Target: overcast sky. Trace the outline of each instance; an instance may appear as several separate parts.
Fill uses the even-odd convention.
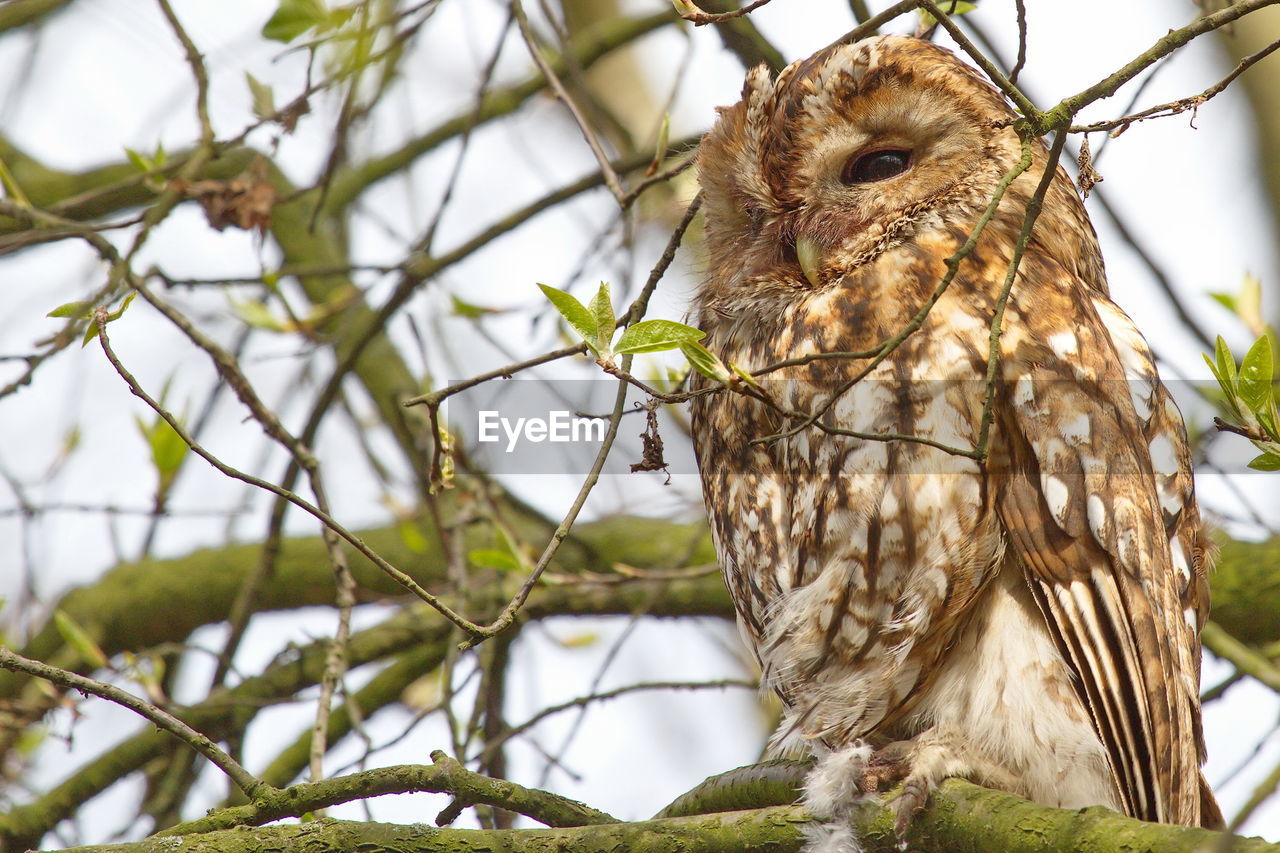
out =
[[[130,0],[83,0],[45,23],[35,43],[22,33],[0,37],[0,122],[8,139],[53,167],[74,170],[120,159],[124,148],[177,150],[195,138],[192,81],[180,49],[154,5]],[[1108,199],[1166,270],[1198,320],[1242,352],[1250,336],[1207,292],[1237,290],[1248,271],[1261,277],[1272,316],[1278,263],[1253,161],[1247,103],[1230,90],[1197,113],[1137,125],[1105,148],[1099,163]],[[146,509],[155,483],[133,417],[144,412],[92,346],[63,353],[40,369],[33,386],[0,402],[0,468],[37,505],[77,503]],[[755,760],[764,724],[753,694],[741,689],[711,696],[655,694],[619,700],[588,713],[565,758],[571,773],[553,770],[545,785],[626,818],[647,816],[706,775]],[[588,251],[611,218],[611,199],[599,192],[531,223],[455,268],[408,308],[476,373],[510,359],[463,321],[428,319],[453,293],[480,305],[526,309],[541,305],[534,281],[572,287],[580,294],[604,278],[621,290],[654,263],[666,235],[643,232],[634,251]],[[518,647],[510,719],[586,692],[619,641],[600,688],[649,679],[742,676],[736,634],[721,624],[562,620],[532,630]],[[591,156],[555,102],[541,97],[528,104],[519,118],[477,132],[435,245],[454,246],[494,218],[593,168]],[[1195,14],[1192,5],[1164,0],[1030,4],[1028,65],[1020,80],[1041,107],[1094,83]],[[476,69],[487,60],[506,12],[497,2],[444,0],[381,112],[352,141],[358,154],[382,150],[468,107]],[[147,518],[64,511],[25,521],[12,510],[20,501],[0,484],[0,592],[12,598],[32,572],[45,599],[138,553]],[[279,104],[303,85],[304,59],[258,37],[270,3],[181,0],[174,7],[210,63],[212,117],[219,136],[232,136],[252,121],[245,71],[275,87]],[[27,353],[59,327],[44,314],[101,284],[102,266],[81,246],[59,244],[0,258],[7,307],[0,314],[0,356]],[[672,112],[672,138],[704,131],[718,106],[738,99],[743,71],[710,28],[660,32],[641,43],[651,74],[649,94],[660,104],[681,74]],[[1280,758],[1273,737],[1243,772],[1234,772],[1274,729],[1280,704],[1271,692],[1245,682],[1207,710],[1210,776],[1229,814]],[[374,191],[355,221],[352,246],[359,262],[395,263],[431,215],[457,152],[451,145]],[[1141,264],[1091,199],[1114,296],[1159,350],[1166,376],[1208,377],[1197,343],[1187,336]],[[278,257],[242,231],[211,232],[196,209],[182,209],[155,232],[137,268],[156,263],[174,276],[251,276]],[[172,375],[171,404],[199,404],[214,378],[206,358],[143,305],[112,329],[117,348],[145,386],[156,392]],[[853,26],[844,0],[775,0],[752,17],[788,59],[804,57]],[[381,488],[348,447],[351,433],[335,427],[320,441],[339,517],[352,528],[388,520]],[[627,507],[662,514],[699,512],[695,478],[679,477],[672,487],[621,477],[606,479],[588,507],[588,517]],[[1229,67],[1206,37],[1164,66],[1141,98],[1144,106],[1200,92]],[[319,97],[295,136],[283,140],[275,160],[300,185],[313,180],[327,155],[335,103]],[[247,364],[262,395],[297,417],[298,345],[282,338],[255,343]],[[225,400],[212,418],[209,443],[230,463],[264,471],[261,433]],[[271,658],[286,637],[301,642],[333,627],[326,616],[261,618],[239,662],[250,670]],[[172,504],[184,513],[227,508],[246,500],[243,488],[189,465]],[[185,515],[162,524],[155,553],[174,556],[225,540],[226,523],[217,516]],[[520,355],[557,346],[551,325],[522,312],[491,322],[492,337]],[[700,264],[682,253],[654,302],[650,315],[681,319]],[[564,511],[580,480],[550,475],[512,479],[512,488],[555,515]],[[111,712],[78,723],[70,761],[78,763],[133,723],[126,712]],[[228,340],[236,324],[220,292],[171,293],[172,298]],[[973,15],[1009,56],[1016,41],[1011,2],[988,1]],[[1201,477],[1205,508],[1225,520],[1243,515],[1238,500],[1218,476]],[[265,740],[305,725],[310,709],[288,707],[265,714],[251,737]],[[444,743],[440,728],[426,726],[382,761],[416,762]],[[389,820],[429,820],[422,796],[375,801],[374,817]],[[98,841],[114,832],[119,791],[100,799],[85,837]],[[1269,523],[1280,525],[1274,487],[1254,477],[1238,478]],[[532,68],[517,37],[497,67],[497,80],[518,80]],[[513,749],[515,777],[539,785],[541,759],[532,748]],[[1280,806],[1260,810],[1245,830],[1280,840]],[[1132,87],[1084,112],[1082,120],[1115,117],[1128,101]],[[42,755],[49,782],[72,767],[61,743]],[[540,729],[542,745],[554,750],[570,732],[572,716]],[[56,465],[64,437],[78,425],[82,443],[65,465]],[[235,536],[252,541],[264,530],[260,514],[234,526]],[[669,0],[633,0],[636,13],[669,9]],[[1213,684],[1230,671],[1210,660],[1204,683]],[[1280,65],[1274,56],[1249,73],[1276,75]],[[408,326],[399,322],[391,332],[412,351]],[[385,280],[369,279],[374,302],[387,292]],[[194,638],[210,648],[220,641],[212,628]],[[313,533],[306,519],[293,518],[291,531]],[[18,368],[0,361],[0,385]],[[1260,535],[1257,526],[1232,525],[1239,535]],[[261,131],[249,140],[265,149],[270,136]],[[367,625],[381,614],[367,609],[359,617]]]

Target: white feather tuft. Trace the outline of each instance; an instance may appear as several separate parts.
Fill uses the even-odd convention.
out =
[[[864,798],[859,785],[872,754],[871,747],[860,741],[836,751],[819,756],[816,765],[806,778],[802,802],[813,815],[824,818],[848,815],[856,804]]]
[[[849,822],[845,819],[828,823],[812,823],[804,825],[803,830],[806,840],[802,853],[862,853],[863,849]]]

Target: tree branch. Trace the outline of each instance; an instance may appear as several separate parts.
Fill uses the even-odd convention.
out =
[[[365,853],[460,853],[464,851],[501,850],[510,853],[544,853],[549,850],[571,850],[575,853],[615,853],[619,850],[679,850],[683,853],[718,853],[765,849],[783,853],[799,853],[804,842],[803,827],[810,819],[798,805],[779,805],[764,808],[634,822],[554,829],[510,830],[433,830],[420,823],[408,826],[326,820],[299,825],[258,828],[252,831],[256,843],[283,849],[359,849]],[[909,826],[907,844],[915,853],[959,853],[998,850],[1010,853],[1044,853],[1158,850],[1167,853],[1191,853],[1210,849],[1233,853],[1276,853],[1280,846],[1257,839],[1235,838],[1207,830],[1146,823],[1127,818],[1101,807],[1072,810],[1039,806],[1009,794],[989,790],[955,779],[945,782]],[[897,853],[901,849],[893,828],[894,813],[880,804],[854,820],[865,853]],[[224,853],[241,845],[245,830],[224,830],[181,839],[185,853]],[[72,848],[63,853],[171,853],[172,838],[153,838],[134,843]]]

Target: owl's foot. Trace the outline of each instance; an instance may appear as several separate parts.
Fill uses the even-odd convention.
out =
[[[874,772],[879,789],[902,782],[901,790],[890,803],[895,815],[894,830],[904,850],[906,835],[912,819],[927,806],[930,796],[942,781],[951,777],[964,777],[992,787],[1013,791],[1014,781],[1006,771],[961,746],[964,741],[947,732],[933,729],[922,733],[912,740],[894,742],[878,750],[869,763],[867,773],[869,778]]]

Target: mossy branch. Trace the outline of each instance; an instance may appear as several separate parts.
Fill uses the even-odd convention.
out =
[[[649,518],[620,516],[577,525],[550,568],[554,580],[529,602],[536,619],[563,605],[572,614],[626,613],[663,588],[645,611],[658,616],[733,616],[732,605],[717,574],[666,581],[628,580],[612,573],[615,563],[644,569],[715,563],[710,538],[704,523],[678,523]],[[95,583],[69,592],[57,605],[88,631],[108,655],[182,640],[198,627],[223,620],[243,577],[255,568],[260,548],[255,545],[233,545],[197,551],[179,558],[118,565]],[[1280,537],[1262,542],[1243,542],[1220,537],[1221,550],[1211,575],[1214,621],[1240,641],[1257,646],[1280,640]],[[332,604],[321,538],[299,536],[285,541],[272,582],[264,585],[257,604],[259,612]],[[445,558],[434,541],[426,553],[415,552],[404,541],[397,526],[359,531],[360,536],[389,561],[411,568],[418,583],[433,589],[445,582]],[[366,600],[402,592],[371,565],[354,553],[351,567]],[[65,646],[61,634],[50,624],[21,650],[25,656],[52,662]],[[543,536],[543,520],[511,508],[514,533],[536,540]],[[13,698],[26,679],[0,672],[0,697]],[[465,548],[490,547],[489,534],[471,528]],[[502,576],[491,580],[496,595],[504,593]],[[58,658],[62,667],[82,671],[83,666]],[[594,576],[583,582],[575,582],[584,572]]]
[[[615,853],[619,850],[676,851],[683,853],[724,853],[753,850],[799,853],[804,841],[803,827],[811,818],[797,805],[778,805],[755,809],[622,823],[551,829],[501,830],[435,829],[424,823],[402,825],[325,820],[299,825],[218,831],[181,837],[181,849],[187,853],[224,853],[245,848],[247,843],[275,849],[361,849],[365,853],[462,853],[499,850],[508,853],[546,853],[569,850],[579,853]],[[995,849],[1011,853],[1046,853],[1157,850],[1167,853],[1187,853],[1209,849],[1233,853],[1280,851],[1280,846],[1257,839],[1230,837],[1212,831],[1139,822],[1098,806],[1076,810],[1042,807],[1005,793],[988,790],[960,780],[948,780],[933,796],[929,806],[913,820],[907,836],[908,849],[922,853],[985,853]],[[893,812],[882,804],[870,807],[855,821],[866,853],[896,853],[900,848],[892,829]],[[152,837],[141,842],[72,848],[63,853],[171,853],[177,839]]]

